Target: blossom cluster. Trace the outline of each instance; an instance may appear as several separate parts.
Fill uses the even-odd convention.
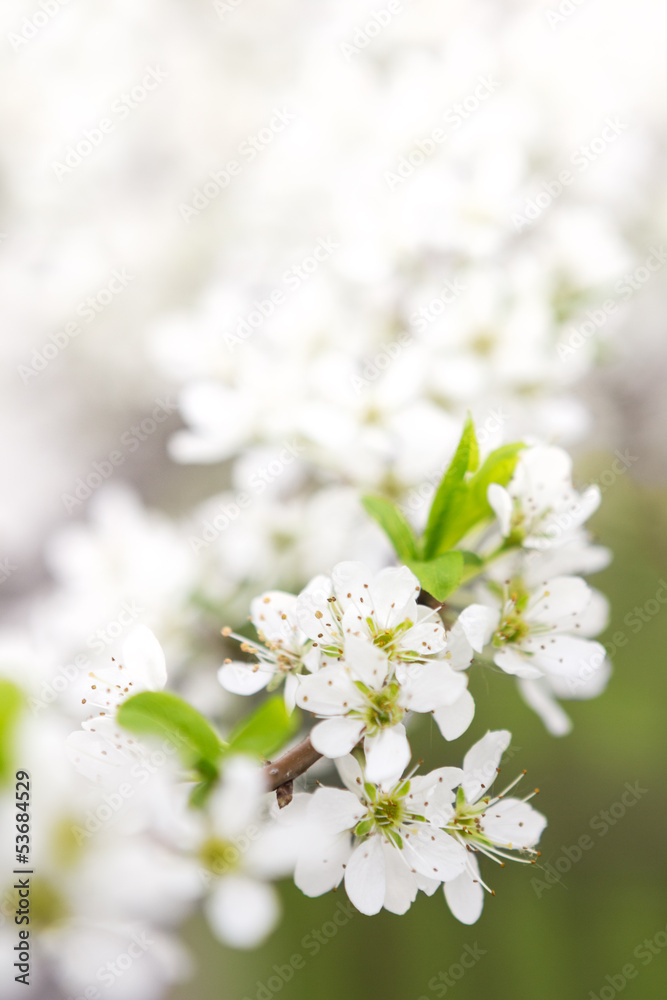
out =
[[[21,210],[7,216],[3,244],[8,313],[25,335],[7,350],[9,377],[0,404],[17,408],[5,467],[3,588],[10,590],[43,539],[42,585],[30,600],[18,596],[0,630],[0,711],[11,759],[0,739],[0,802],[5,806],[11,761],[40,777],[35,807],[35,977],[44,995],[80,995],[99,982],[109,1000],[151,1000],[189,972],[179,928],[199,906],[218,939],[239,949],[257,946],[281,919],[280,879],[291,878],[308,897],[343,886],[361,912],[401,911],[440,886],[453,915],[467,923],[479,918],[487,882],[484,857],[535,862],[545,819],[525,800],[494,788],[509,732],[484,733],[485,671],[507,676],[553,736],[571,730],[567,703],[601,695],[612,669],[597,637],[607,624],[607,600],[585,580],[609,562],[585,526],[601,500],[598,488],[575,490],[569,446],[583,440],[591,420],[577,387],[603,354],[633,350],[643,324],[634,320],[632,338],[616,336],[665,257],[650,249],[663,166],[646,131],[651,112],[625,117],[590,85],[575,32],[557,34],[570,85],[550,86],[554,65],[535,57],[550,26],[533,10],[474,2],[459,10],[431,0],[402,9],[400,28],[369,34],[357,3],[210,5],[193,17],[184,6],[120,1],[110,9],[62,4],[51,29],[6,10],[0,14],[13,58],[0,72],[29,71],[22,129],[1,153],[6,197]],[[442,492],[468,410],[475,420],[478,447],[444,500]],[[122,977],[110,982],[108,964],[146,940],[152,944]],[[26,461],[36,399],[50,415],[39,426],[39,461]],[[277,787],[270,771],[285,757],[309,764]],[[425,772],[415,752],[430,725],[435,760]],[[387,519],[369,517],[360,497],[381,498]],[[0,882],[1,914],[11,914],[12,886]],[[581,26],[602,62],[594,20]],[[505,441],[523,445],[487,467]],[[85,401],[86,420],[63,400]]]

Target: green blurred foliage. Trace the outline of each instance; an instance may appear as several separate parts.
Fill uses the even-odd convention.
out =
[[[653,600],[667,577],[667,494],[639,486],[626,473],[604,488],[603,505],[591,524],[599,540],[613,549],[614,563],[591,580],[612,601],[611,623],[601,640],[619,645],[614,655],[615,671],[606,694],[592,701],[567,703],[575,729],[563,739],[551,738],[518,696],[511,679],[492,669],[478,669],[470,683],[477,702],[477,718],[468,733],[449,746],[428,726],[414,735],[415,755],[424,757],[426,767],[459,762],[467,748],[489,728],[510,728],[514,753],[502,770],[507,782],[526,766],[525,792],[538,783],[541,791],[533,803],[549,817],[538,866],[483,864],[483,875],[497,895],[487,896],[483,916],[474,927],[462,926],[450,916],[440,890],[431,899],[420,895],[407,916],[347,917],[345,890],[309,901],[290,883],[281,887],[287,918],[263,947],[250,953],[233,952],[213,940],[202,918],[194,919],[185,932],[197,966],[194,979],[173,991],[171,1000],[274,1000],[361,1000],[370,997],[423,1000],[444,996],[460,1000],[592,1000],[592,995],[608,1000],[623,967],[632,962],[638,974],[619,990],[625,1000],[663,1000],[667,994],[667,950],[659,947],[667,928],[665,826],[665,774],[667,603],[638,627],[635,609]],[[547,865],[569,866],[564,853],[587,833],[593,844],[553,885],[546,881]],[[591,457],[579,473],[579,482],[608,481],[612,456]],[[611,824],[600,820],[600,814],[620,802],[627,784],[646,791]],[[459,980],[459,960],[467,945],[480,956]],[[652,958],[641,943],[657,934],[659,953]],[[299,954],[304,964],[288,981],[286,967]],[[314,930],[325,942],[315,955]],[[273,966],[284,967],[282,979]]]

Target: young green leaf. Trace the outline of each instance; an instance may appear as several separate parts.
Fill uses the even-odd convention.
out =
[[[242,719],[229,736],[227,753],[245,753],[265,759],[281,748],[295,733],[299,727],[299,721],[297,713],[288,714],[282,696],[277,695],[265,701],[249,717]]]
[[[225,746],[203,715],[175,694],[163,691],[155,692],[145,691],[128,698],[118,709],[117,718],[120,725],[136,734],[159,736],[171,740],[178,748],[186,765],[197,769],[202,776],[209,779],[217,773],[217,766]]]
[[[14,736],[20,715],[24,706],[24,696],[18,687],[8,680],[0,679],[0,785],[6,784],[14,774],[13,748]]]
[[[362,504],[371,517],[373,517],[386,533],[393,545],[399,558],[405,562],[418,556],[418,544],[411,527],[402,513],[392,502],[380,497],[368,495],[362,498]]]
[[[439,601],[443,601],[458,588],[463,574],[464,564],[463,553],[456,551],[451,551],[428,561],[421,561],[413,560],[408,563],[409,568],[415,573],[424,589]]]
[[[520,450],[525,446],[519,442],[503,446],[490,454],[481,467],[468,481],[459,485],[452,495],[446,520],[443,523],[438,542],[438,552],[445,551],[455,545],[474,527],[482,521],[493,516],[493,511],[487,499],[488,486],[492,483],[498,483],[503,486],[508,484],[514,472]]]
[[[436,493],[430,510],[424,535],[423,552],[426,559],[441,553],[452,546],[443,544],[442,539],[453,511],[457,504],[467,473],[476,469],[479,462],[479,451],[472,417],[468,416],[458,445],[453,458],[443,477]]]

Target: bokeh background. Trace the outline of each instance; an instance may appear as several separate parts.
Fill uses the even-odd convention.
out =
[[[613,653],[614,677],[600,699],[567,705],[575,726],[568,736],[554,740],[499,673],[481,668],[471,682],[479,713],[469,733],[452,747],[453,763],[489,727],[511,728],[515,750],[505,773],[526,767],[548,821],[539,865],[487,871],[496,892],[472,929],[454,922],[439,895],[421,899],[405,917],[355,915],[328,937],[345,894],[307,901],[290,885],[281,886],[286,918],[261,949],[233,952],[214,938],[202,916],[188,915],[182,935],[191,959],[173,960],[180,972],[117,985],[105,997],[244,1000],[346,996],[543,998],[624,996],[663,1000],[667,978],[667,859],[664,848],[667,549],[666,341],[665,12],[658,0],[554,2],[325,2],[245,0],[45,1],[4,0],[1,14],[0,289],[3,304],[0,535],[0,670],[36,694],[133,598],[167,650],[176,688],[229,725],[238,709],[215,683],[222,623],[243,620],[249,597],[271,586],[297,587],[341,558],[360,555],[381,566],[389,553],[358,507],[358,494],[372,487],[404,498],[445,463],[468,407],[483,428],[492,413],[504,414],[488,439],[535,435],[571,449],[578,485],[600,484],[604,502],[591,523],[596,539],[613,551],[613,562],[591,580],[611,600],[611,621],[602,639]],[[199,556],[190,540],[294,439],[303,450]],[[55,941],[34,996],[60,1000],[82,987],[53,956],[81,940],[75,923]],[[49,710],[50,725],[65,734],[80,723],[76,691],[68,689]],[[285,282],[323,240],[336,244],[309,277]],[[411,345],[379,376],[369,366],[406,332]],[[426,727],[414,736],[426,764],[440,763],[438,739]],[[119,450],[123,461],[87,492],[76,486]],[[286,300],[255,326],[248,317],[278,289]],[[437,315],[431,305],[457,280],[464,290]],[[570,868],[563,859],[584,834],[594,843]],[[457,964],[467,945],[481,956],[459,981]],[[286,982],[275,973],[298,953],[305,965]],[[239,174],[211,183],[232,160],[240,162]],[[631,806],[621,803],[628,785],[645,789]],[[622,813],[604,833],[603,810]],[[413,317],[422,307],[434,311],[421,326]],[[628,962],[639,975],[618,985]],[[427,141],[439,125],[446,140]],[[317,955],[311,935],[325,935]]]

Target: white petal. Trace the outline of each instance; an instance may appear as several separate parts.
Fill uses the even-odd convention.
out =
[[[140,625],[133,629],[123,645],[123,666],[131,676],[136,693],[140,690],[149,690],[154,691],[161,690],[166,684],[167,676],[164,652],[152,631],[145,626]]]
[[[405,727],[401,724],[396,725],[379,731],[375,736],[365,738],[364,747],[366,759],[366,777],[369,782],[380,784],[388,784],[399,779],[410,760],[411,752],[405,731]]]
[[[301,852],[297,861],[294,876],[295,885],[307,896],[314,897],[330,891],[340,884],[352,852],[352,841],[350,836],[346,833],[330,839],[315,837]]]
[[[586,679],[603,665],[606,655],[605,647],[595,641],[568,635],[545,636],[541,642],[539,637],[527,640],[522,644],[533,652],[531,662],[543,672],[575,680],[579,678]]]
[[[358,845],[352,853],[345,871],[345,886],[349,899],[359,911],[367,915],[372,915],[379,912],[383,905],[386,889],[386,870],[382,839],[379,835],[374,835]]]
[[[332,835],[354,829],[366,811],[355,794],[346,790],[329,787],[321,787],[316,790],[311,799],[309,810],[309,817],[323,829]]]
[[[484,897],[484,891],[479,881],[479,871],[476,859],[472,855],[469,859],[469,866],[473,869],[473,873],[467,870],[453,880],[446,882],[444,886],[444,894],[449,907],[453,915],[461,922],[469,925],[475,923],[479,918],[483,909]]]
[[[261,766],[252,758],[238,754],[227,759],[224,764],[221,782],[212,795],[209,807],[217,833],[225,839],[229,840],[243,833],[248,826],[256,819],[261,808],[266,788]]]
[[[314,714],[325,716],[346,714],[351,708],[364,704],[363,696],[355,686],[348,672],[343,664],[335,662],[310,675],[299,675],[299,684],[296,695],[296,701],[299,707]]]
[[[610,615],[610,607],[608,599],[602,593],[591,587],[589,604],[577,619],[578,624],[577,633],[583,637],[593,637],[601,633],[608,626]]]
[[[384,903],[384,908],[390,912],[401,915],[406,912],[416,897],[418,889],[416,878],[406,863],[401,851],[391,845],[387,840],[383,838],[383,850],[385,861],[386,883]]]
[[[221,880],[205,904],[205,911],[213,933],[225,943],[238,948],[252,948],[259,944],[271,931],[277,923],[280,913],[280,908],[275,891],[269,886],[251,879],[236,875],[226,877]]]
[[[350,753],[361,739],[365,725],[363,720],[343,717],[336,717],[319,722],[311,732],[310,736],[313,747],[324,756],[330,758],[342,757]]]
[[[332,580],[338,603],[345,613],[349,607],[354,607],[358,613],[364,618],[368,616],[372,609],[372,603],[370,595],[370,586],[373,576],[364,563],[352,561],[346,561],[336,565],[332,572]]]
[[[493,657],[494,663],[506,673],[520,677],[531,678],[538,678],[543,676],[543,671],[534,661],[529,652],[524,652],[521,646],[515,645],[508,645],[494,652]]]
[[[462,784],[466,799],[469,803],[477,800],[482,794],[486,792],[495,779],[503,752],[508,748],[511,740],[511,733],[505,729],[497,731],[490,731],[471,748],[466,755],[463,763],[464,777]]]
[[[352,635],[346,637],[344,660],[354,680],[359,680],[369,688],[373,690],[379,690],[383,687],[390,669],[390,663],[386,653],[365,639]]]
[[[444,738],[449,741],[456,739],[464,733],[471,724],[475,711],[475,701],[468,690],[464,690],[454,704],[436,708],[433,714],[435,720]]]
[[[573,616],[581,614],[590,602],[590,588],[580,577],[572,576],[560,576],[547,581],[542,586],[537,587],[526,608],[525,614],[526,620],[531,622],[558,623],[566,623],[572,620],[572,625],[577,620]]]
[[[443,881],[454,878],[466,867],[466,852],[464,847],[442,830],[427,824],[419,824],[412,827],[409,833],[403,835],[404,853],[409,866],[426,877]]]
[[[421,664],[412,664],[407,668],[406,677],[400,693],[400,703],[405,709],[418,712],[430,712],[442,705],[453,705],[465,690],[467,685],[467,678],[464,674],[452,670],[445,661],[436,660]]]
[[[519,679],[518,683],[520,692],[525,701],[539,716],[548,732],[555,736],[562,736],[568,734],[572,728],[571,720],[554,698],[549,686],[547,679]]]
[[[298,625],[296,618],[296,596],[282,591],[269,591],[251,600],[251,617],[257,631],[263,635],[266,640],[279,642],[291,649],[299,646],[305,638]]]
[[[528,803],[514,798],[507,798],[496,803],[488,808],[483,815],[481,825],[488,839],[500,846],[516,849],[535,846],[547,824],[546,818]]]
[[[335,764],[337,770],[345,787],[359,797],[363,792],[363,774],[360,766],[355,756],[350,754],[336,759]]]
[[[83,731],[75,731],[68,736],[65,743],[66,754],[76,769],[89,780],[97,782],[102,782],[118,774],[119,768],[124,768],[130,763],[129,759],[114,749],[107,740],[95,733]]]
[[[298,596],[296,606],[296,616],[299,626],[307,637],[321,644],[338,644],[340,640],[340,628],[328,599],[333,595],[333,585],[330,578],[323,576],[319,576],[314,578]]]
[[[512,498],[506,489],[499,484],[495,483],[491,483],[487,490],[487,499],[495,514],[499,522],[501,533],[505,537],[509,534],[511,525],[511,518],[513,507]]]
[[[234,694],[245,695],[251,695],[265,688],[274,675],[274,671],[262,669],[258,664],[240,661],[232,661],[219,668],[217,676],[220,683],[224,689]]]
[[[444,767],[435,770],[426,775],[411,777],[410,782],[410,788],[405,800],[409,807],[411,812],[424,816],[435,826],[444,827],[452,817],[455,797],[454,788],[459,785],[463,777],[463,773],[460,768],[450,767]]]
[[[420,591],[420,585],[416,576],[406,566],[385,568],[376,575],[370,586],[371,597],[375,620],[381,629],[390,629],[410,616],[410,612],[416,613],[415,601]]]
[[[286,708],[289,715],[293,712],[296,705],[296,696],[299,684],[298,679],[294,674],[287,674],[285,679],[284,692],[284,699]]]
[[[463,629],[466,638],[476,652],[481,653],[485,647],[490,641],[494,631],[498,626],[500,619],[500,613],[498,609],[479,604],[473,604],[464,609],[460,614],[456,624]]]

